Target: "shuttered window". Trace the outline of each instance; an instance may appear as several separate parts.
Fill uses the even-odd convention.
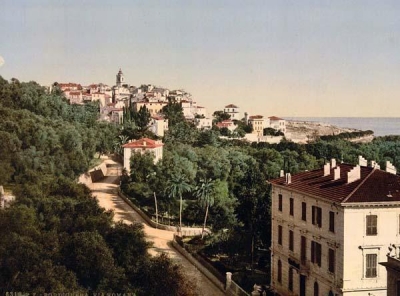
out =
[[[305,202],[302,202],[302,219],[303,221],[307,221],[307,206]]]
[[[312,206],[312,224],[318,226],[318,227],[322,227],[322,210],[321,208],[316,206]]]
[[[372,278],[377,277],[377,254],[367,254],[366,257],[366,273],[365,277],[368,278]]]
[[[366,235],[377,235],[377,215],[367,215],[366,218]]]

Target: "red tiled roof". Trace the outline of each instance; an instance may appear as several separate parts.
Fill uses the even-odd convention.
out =
[[[233,104],[228,104],[230,105],[225,106],[225,108],[239,108],[237,106]]]
[[[165,118],[160,115],[155,115],[151,116],[152,119],[159,120],[165,120],[163,119]]]
[[[121,147],[125,148],[155,148],[163,146],[163,144],[151,139],[147,138],[141,138],[143,139],[136,140],[126,144]]]
[[[261,115],[253,115],[255,116],[250,116],[249,119],[263,119],[263,116]]]
[[[68,95],[76,95],[74,96],[78,95],[81,95],[81,92],[77,91],[72,91],[68,93],[70,94]]]
[[[228,127],[233,125],[233,121],[231,120],[224,120],[224,121],[217,123],[216,126],[220,128],[223,127]]]
[[[291,184],[285,184],[285,177],[276,178],[270,181],[272,184],[302,193],[324,198],[332,201],[344,203],[382,202],[400,201],[400,176],[395,175],[375,168],[361,166],[360,169],[361,176],[359,180],[347,184],[347,174],[354,166],[347,164],[339,164],[340,170],[340,178],[336,180],[333,179],[333,168],[328,176],[323,176],[324,170],[320,169],[301,173],[291,176]]]
[[[274,121],[275,120],[285,120],[283,119],[275,116],[271,116],[270,118],[269,116],[269,119]]]

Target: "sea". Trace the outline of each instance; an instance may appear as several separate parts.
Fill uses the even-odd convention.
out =
[[[400,135],[400,117],[283,117],[287,120],[300,121],[308,121],[326,123],[336,126],[344,128],[351,128],[361,130],[370,130],[374,131],[374,135],[377,136]]]

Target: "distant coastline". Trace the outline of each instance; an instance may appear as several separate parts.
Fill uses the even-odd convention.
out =
[[[341,128],[345,128],[357,130],[370,130],[374,131],[374,136],[400,135],[400,117],[283,117],[289,121],[300,122],[319,123],[323,123],[327,124]]]

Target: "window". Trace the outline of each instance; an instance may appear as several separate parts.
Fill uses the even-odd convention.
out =
[[[319,286],[317,282],[315,282],[314,285],[314,296],[319,296]]]
[[[301,262],[304,264],[307,258],[306,253],[306,237],[302,236],[301,237],[301,253],[300,251],[301,258]]]
[[[335,213],[331,211],[329,213],[329,231],[333,232],[334,234],[335,230]]]
[[[290,198],[290,213],[289,213],[292,217],[294,214],[294,202],[293,198]]]
[[[312,224],[318,226],[318,227],[322,227],[322,209],[320,207],[312,206]]]
[[[293,268],[289,268],[289,272],[288,285],[288,289],[291,291],[293,291]]]
[[[367,215],[366,218],[366,235],[377,235],[377,215]]]
[[[282,245],[282,226],[280,225],[278,225],[278,244],[281,245]]]
[[[279,194],[278,199],[278,210],[282,212],[283,208],[283,205],[282,196],[283,195]]]
[[[281,260],[278,260],[278,269],[277,276],[277,280],[280,284],[282,281],[282,265]]]
[[[311,244],[311,262],[316,264],[321,267],[321,244],[318,243],[314,241],[312,241]]]
[[[302,202],[302,219],[303,221],[307,221],[307,206],[305,202]]]
[[[377,277],[377,254],[367,254],[366,257],[366,273],[365,277],[368,278],[373,278]]]
[[[294,234],[292,230],[289,230],[289,250],[292,251],[294,250]]]
[[[328,256],[328,268],[329,272],[334,273],[335,271],[335,250],[331,249],[329,249]]]

